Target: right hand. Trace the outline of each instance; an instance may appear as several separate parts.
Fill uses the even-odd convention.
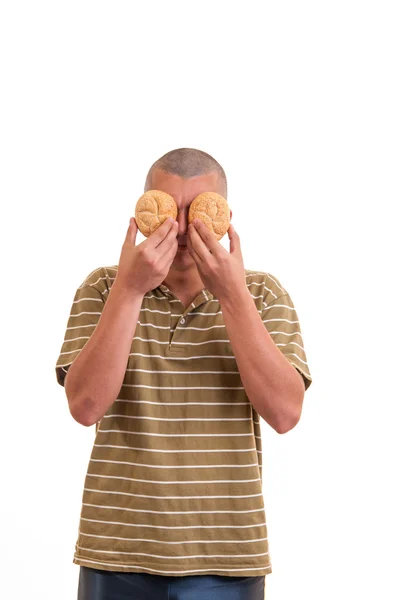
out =
[[[135,219],[132,217],[122,248],[115,283],[132,293],[136,293],[141,296],[160,285],[167,275],[178,249],[177,235],[178,231],[178,224],[169,218],[153,233],[143,242],[136,246],[136,237],[138,229]]]

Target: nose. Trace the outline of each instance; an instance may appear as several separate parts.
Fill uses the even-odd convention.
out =
[[[188,230],[188,210],[185,208],[179,208],[177,215],[178,229],[178,237],[180,242],[182,242],[186,243],[186,238]]]

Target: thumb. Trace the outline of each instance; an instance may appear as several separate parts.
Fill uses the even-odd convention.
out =
[[[138,228],[134,217],[131,217],[125,240],[125,241],[131,243],[129,244],[135,245]]]
[[[240,239],[237,233],[232,224],[231,222],[228,230],[228,234],[230,243],[230,253],[239,252],[237,253],[241,254],[241,250]]]

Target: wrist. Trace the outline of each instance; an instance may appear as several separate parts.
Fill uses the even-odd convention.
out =
[[[116,276],[113,284],[111,288],[110,295],[112,292],[112,296],[117,296],[120,301],[128,301],[133,303],[137,302],[142,303],[143,298],[145,294],[144,292],[140,292],[130,286],[126,284]]]
[[[218,298],[222,309],[227,312],[235,313],[239,307],[244,306],[248,303],[254,301],[249,291],[245,285],[234,289],[234,291],[220,298]]]

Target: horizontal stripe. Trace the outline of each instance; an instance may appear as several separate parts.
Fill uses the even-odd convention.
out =
[[[85,548],[79,545],[77,545],[78,548],[86,550],[92,552],[98,552],[110,554],[126,554],[140,556],[148,556],[154,558],[165,558],[179,560],[187,558],[220,558],[228,557],[241,558],[249,557],[262,556],[267,553],[249,554],[239,554],[235,555],[225,554],[217,554],[213,555],[209,554],[203,555],[195,555],[173,556],[168,556],[150,553],[138,552],[112,551],[96,550],[92,548]]]
[[[96,315],[100,316],[101,314],[101,312],[81,312],[76,314],[72,314],[71,313],[70,318],[74,317],[73,318],[81,317],[79,316],[83,315]]]
[[[80,531],[81,535],[88,537],[94,537],[100,539],[115,539],[123,541],[143,541],[174,545],[179,544],[186,544],[193,543],[195,544],[200,543],[204,544],[211,543],[220,543],[220,540],[199,540],[199,539],[186,541],[188,540],[169,541],[159,540],[148,538],[131,538],[112,536],[108,536],[96,535],[87,533]],[[257,538],[250,540],[245,540],[245,543],[255,542],[262,541],[268,538]],[[229,540],[232,542],[240,542],[240,540]]]
[[[94,298],[81,298],[81,299],[74,301],[73,304],[75,304],[79,303],[83,301],[91,301],[103,303],[103,300]]]
[[[204,401],[196,402],[192,401],[180,402],[167,402],[163,401],[159,402],[126,399],[116,398],[115,402],[119,401],[121,402],[143,404],[149,404],[161,406],[241,406],[243,405],[251,407],[251,403],[247,401],[241,402],[202,402]]]
[[[255,523],[248,525],[192,525],[189,529],[231,529],[235,528],[238,529],[242,528],[247,529],[251,529],[266,526],[266,522]],[[263,508],[256,508],[258,509],[244,510],[222,511],[191,511],[182,513],[180,512],[177,514],[202,514],[202,512],[205,514],[251,514],[261,512]],[[92,519],[83,516],[80,520],[90,522],[96,522],[104,524],[116,525],[130,527],[140,527],[143,525],[133,523]],[[186,529],[186,525],[180,526],[157,525],[145,524],[145,528],[178,530],[179,529]],[[157,511],[150,511],[156,514],[164,514]],[[165,514],[173,514],[169,512]]]
[[[189,312],[185,315],[183,316],[205,316],[207,317],[212,316],[223,315],[222,310],[215,312]],[[180,317],[183,315],[179,314],[171,314],[172,317]],[[260,313],[263,311],[259,310],[257,311]]]
[[[140,372],[149,373],[168,374],[179,375],[177,374],[185,375],[189,375],[212,374],[239,374],[239,371],[202,371],[196,370],[198,371],[175,371],[171,370],[167,371],[163,370],[153,370],[133,368],[128,368],[125,372]],[[164,403],[159,403],[162,404]]]
[[[302,346],[295,342],[290,342],[286,343],[277,343],[276,346],[283,346],[281,347],[287,346],[294,345],[298,346],[304,353],[304,348]]]
[[[274,319],[263,320],[263,323],[272,322],[284,322],[292,324],[297,324],[299,323],[298,319],[297,321],[291,321],[287,319],[276,318],[272,318]]]
[[[107,277],[108,276],[104,277],[100,277],[93,282],[94,283],[86,284],[89,285],[92,287],[96,285],[101,281],[110,280],[112,281],[116,278],[112,277]],[[81,286],[81,287],[77,289],[82,289],[86,286]]]
[[[177,356],[179,357],[173,357],[157,355],[149,355],[141,353],[136,353],[134,352],[129,354],[129,356],[138,356],[146,358],[150,358],[152,359],[157,358],[161,360],[173,361],[178,360],[178,361],[185,360],[183,361],[189,360],[212,359],[220,359],[218,358],[226,359],[235,360],[235,356],[225,355],[205,355],[186,357]],[[66,363],[64,364],[58,364],[59,367],[67,366],[71,363]],[[61,352],[60,356],[66,353]]]
[[[71,327],[67,327],[66,331],[74,329],[77,329],[89,327],[96,327],[96,324],[82,324],[80,325]]]
[[[270,288],[266,287],[263,283],[251,282],[250,281],[250,285],[261,286],[265,289],[271,293],[271,295],[275,297],[276,300],[277,296]]]
[[[152,386],[141,384],[123,384],[122,387],[131,387],[152,389],[173,390],[212,390],[229,389],[242,390],[245,388],[242,386],[214,386],[216,387],[208,386],[195,386],[191,387],[187,386],[180,387],[174,386]]]
[[[193,311],[188,312],[186,316],[193,316],[193,315],[197,316],[197,315],[209,317],[210,316],[222,315],[222,310],[215,312],[191,312]],[[179,314],[176,314],[172,313],[171,316],[174,317],[180,317],[183,315]]]
[[[162,360],[186,360],[209,359],[217,359],[219,358],[236,360],[234,356],[226,355],[203,355],[187,357],[173,357],[157,355],[151,355],[133,352],[128,355],[131,356],[138,356],[146,358],[152,358],[150,359],[158,358]]]
[[[115,510],[120,511],[154,514],[159,514],[163,515],[170,514],[221,514],[225,512],[231,512],[229,511],[219,511],[215,510],[207,511],[203,510],[197,511],[161,511],[151,510],[146,508],[142,509],[138,509],[129,507],[125,507],[114,505],[111,506],[93,503],[87,503],[83,502],[82,505],[91,507],[100,508],[111,511]],[[227,495],[185,496],[178,495],[177,499],[194,500],[203,500],[232,499],[245,499],[258,497],[262,497],[262,493],[260,494]],[[160,500],[164,500],[165,498],[161,496],[156,496]],[[251,512],[255,512],[253,508]]]
[[[242,480],[236,480],[232,479],[224,480],[217,480],[213,479],[207,480],[189,480],[189,479],[182,481],[177,480],[173,481],[152,480],[135,478],[124,478],[130,481],[160,485],[183,485],[204,484],[245,483],[260,481],[260,478],[253,478]],[[155,495],[149,496],[147,495],[130,493],[118,491],[108,492],[111,493],[140,497],[146,497],[163,499],[175,499],[179,498],[184,499],[194,499],[199,498],[204,499],[208,496],[186,496],[182,495],[174,496],[159,496]],[[94,490],[90,489],[89,491],[100,493],[109,493],[103,490]],[[231,495],[226,497],[232,497]],[[92,475],[96,474],[89,474]]]
[[[77,341],[83,339],[88,339],[91,337],[89,336],[82,336],[80,337],[74,338],[65,340],[65,343],[69,343],[75,341]]]
[[[267,311],[278,307],[281,308],[288,309],[286,310],[291,310],[295,312],[295,308],[293,307],[288,306],[283,304],[272,304],[272,305],[267,307],[265,310],[267,310]]]
[[[213,340],[209,340],[202,342],[180,342],[174,341],[173,344],[176,345],[185,345],[189,346],[204,345],[214,343],[229,343],[228,339],[215,340],[211,339]],[[135,336],[132,341],[137,340],[147,343],[154,343],[170,345],[170,341],[163,341],[157,340],[153,338],[144,338],[137,336]]]
[[[191,452],[200,453],[223,453],[250,452],[257,451],[255,447],[244,449],[205,449],[178,449],[174,450],[170,449],[156,449],[140,447],[129,446],[130,449],[135,450],[160,453],[187,453]],[[90,460],[93,462],[110,462],[108,461],[102,461],[91,458]],[[94,446],[102,447],[107,447],[106,445],[94,444]],[[100,428],[99,433],[104,432]],[[118,448],[119,446],[109,446]]]
[[[61,352],[60,355],[61,357],[61,355],[72,354],[76,352],[77,352],[81,351],[78,349],[74,349],[76,350]]]
[[[104,415],[101,419],[111,418],[115,418],[119,417],[121,418],[138,420],[143,419],[147,420],[173,422],[187,422],[191,421],[193,422],[197,421],[201,422],[210,422],[219,421],[223,422],[230,421],[236,421],[240,422],[245,421],[252,421],[251,417],[246,419],[238,418],[199,418],[170,418],[172,417],[164,418],[148,416],[131,415],[115,414],[110,415]]]
[[[214,326],[199,328],[201,327],[185,326],[179,326],[173,329],[171,329],[172,333],[178,329],[179,331],[186,330],[207,331],[218,328],[225,329],[225,325],[212,325]],[[228,341],[230,340],[225,340]]]
[[[170,330],[170,327],[168,326],[160,326],[156,324],[148,323],[142,323],[142,322],[138,320],[137,323],[137,325],[139,325],[143,327],[153,327],[156,329],[163,329]]]
[[[268,278],[275,283],[275,284],[282,292],[284,294],[286,293],[285,289],[282,287],[280,285],[277,281],[275,277],[274,279],[271,275],[267,274]]]
[[[301,338],[301,333],[297,331],[291,332],[275,331],[269,332],[270,334],[271,335],[279,335],[296,336],[300,336]]]
[[[207,345],[205,344],[220,343],[229,344],[229,339],[222,339],[220,340],[209,340],[202,342],[180,342],[174,341],[173,344],[175,345],[192,346]],[[132,341],[137,340],[146,343],[156,343],[164,345],[170,345],[170,341],[162,341],[151,338],[146,339],[138,336],[135,336]]]
[[[294,353],[289,353],[290,356],[294,356],[296,358],[302,363],[306,365],[307,365],[307,362],[305,361],[296,354]]]
[[[144,432],[136,431],[132,431],[117,429],[112,429],[108,430],[100,428],[101,433],[109,433],[113,432],[118,433],[122,433],[132,435],[150,436],[161,437],[170,437],[177,438],[181,437],[185,438],[190,437],[210,437],[214,439],[218,437],[252,437],[252,433],[222,433],[214,434],[216,433],[202,434],[191,434],[187,433],[179,434],[171,433],[173,434],[161,433]]]
[[[103,462],[115,464],[121,464],[140,467],[162,469],[188,469],[192,470],[192,465],[157,465],[142,463],[138,463],[126,461],[108,461],[97,459],[90,459],[96,462]],[[214,464],[210,465],[195,465],[195,470],[199,468],[245,468],[257,466],[257,463],[240,464],[232,465],[227,464],[221,465]],[[110,446],[106,445],[94,444],[94,447],[107,447],[127,449],[127,450],[132,449],[128,446]],[[101,477],[109,477],[121,479],[125,479],[129,480],[129,478],[119,476],[115,476],[95,475]],[[91,473],[88,475],[93,476]]]

